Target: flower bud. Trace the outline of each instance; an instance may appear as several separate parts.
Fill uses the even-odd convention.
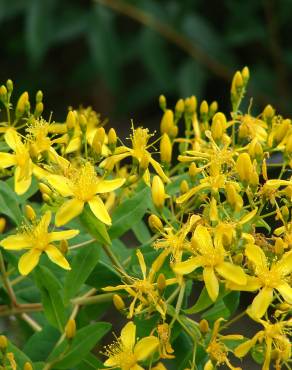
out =
[[[167,109],[163,115],[160,125],[160,130],[162,134],[166,133],[170,134],[169,133],[171,129],[174,125],[174,118],[173,111],[169,109]]]
[[[251,158],[256,158],[261,159],[263,155],[263,150],[262,146],[259,141],[255,138],[254,138],[248,146],[248,151]]]
[[[113,297],[113,303],[116,309],[120,311],[124,309],[125,309],[125,304],[121,296],[117,294],[114,294]]]
[[[32,363],[26,362],[24,365],[23,370],[33,370],[33,368],[31,364]]]
[[[253,173],[253,166],[251,160],[251,159],[248,153],[241,153],[238,157],[236,164],[236,169],[238,173],[240,180],[244,182],[249,182]]]
[[[70,130],[74,129],[74,128],[76,124],[76,118],[75,113],[71,110],[70,110],[67,115],[66,122],[67,129]]]
[[[176,125],[172,125],[174,126],[171,126],[169,131],[169,135],[173,140],[178,134],[178,127]]]
[[[250,74],[249,69],[246,65],[242,70],[241,73],[244,84],[246,85],[250,77]]]
[[[116,145],[117,141],[117,137],[116,132],[114,128],[111,128],[108,133],[108,145],[112,152],[114,152]]]
[[[171,162],[172,154],[172,144],[170,139],[167,133],[164,133],[162,136],[160,143],[160,155],[161,161],[168,164]]]
[[[183,99],[179,99],[176,104],[175,107],[175,113],[180,117],[184,111],[185,107],[184,101]]]
[[[204,366],[204,370],[213,370],[214,368],[214,367],[211,360],[208,360],[206,364]]]
[[[234,75],[231,86],[231,93],[234,97],[238,97],[238,95],[240,95],[244,84],[242,75],[241,75],[240,71],[236,71],[236,72]]]
[[[68,241],[64,239],[60,241],[59,248],[62,254],[65,255],[67,254],[69,248]]]
[[[153,214],[151,214],[148,219],[148,224],[149,226],[153,232],[161,231],[163,229],[163,225],[159,217]]]
[[[211,130],[212,136],[215,141],[220,141],[226,128],[226,118],[224,114],[220,112],[217,112],[213,117],[212,121]]]
[[[213,101],[210,105],[209,109],[209,113],[211,117],[216,113],[218,109],[218,105],[217,101]]]
[[[208,322],[206,319],[202,319],[199,323],[199,329],[201,333],[205,334],[210,330]]]
[[[182,180],[180,184],[180,190],[181,194],[185,194],[189,189],[189,186],[186,180]]]
[[[44,202],[50,204],[52,200],[50,196],[48,194],[44,193],[42,193],[42,198]]]
[[[155,206],[158,210],[161,210],[163,208],[165,199],[165,192],[164,185],[161,179],[158,175],[155,175],[153,179],[151,190],[152,195],[152,199]]]
[[[192,181],[194,181],[196,176],[200,171],[200,169],[199,171],[195,163],[196,162],[192,162],[190,165],[189,169],[188,173],[189,171],[189,175]]]
[[[280,238],[276,238],[276,239],[274,247],[274,252],[277,254],[281,254],[283,253],[285,248],[285,244],[283,240]]]
[[[160,273],[157,279],[157,287],[161,293],[162,292],[163,292],[166,286],[166,281],[165,277],[163,273]]]
[[[274,109],[271,105],[267,105],[264,109],[263,113],[262,114],[263,117],[266,121],[270,122],[272,118],[273,118],[275,114],[275,110]]]
[[[52,194],[52,190],[45,184],[43,183],[39,183],[38,185],[41,192],[41,193],[48,194],[48,195]]]
[[[29,100],[29,97],[28,92],[23,92],[19,98],[17,103],[15,111],[16,117],[16,118],[20,118],[24,113],[27,108],[27,104]]]
[[[292,134],[290,134],[287,139],[286,141],[285,150],[288,155],[290,155],[292,152]]]
[[[12,93],[13,89],[13,81],[10,79],[8,79],[6,83],[6,86],[9,93]]]
[[[230,183],[227,183],[225,188],[226,190],[226,195],[227,201],[237,212],[241,210],[243,206],[243,200],[241,196],[237,192],[234,185]]]
[[[212,197],[210,204],[209,215],[210,221],[213,222],[217,222],[218,220],[218,212],[217,203],[216,199]]]
[[[0,233],[1,235],[4,231],[6,226],[6,219],[4,217],[0,217]]]
[[[76,333],[76,323],[74,319],[69,319],[65,327],[65,334],[67,339],[69,340],[73,339]]]
[[[208,104],[206,100],[202,101],[202,102],[200,106],[200,114],[203,120],[207,118],[209,110],[209,108]]]
[[[7,336],[1,335],[0,336],[0,349],[1,351],[5,351],[7,347],[8,343],[8,341],[6,337]]]
[[[1,85],[0,88],[0,101],[1,99],[4,103],[6,101],[7,95],[7,90],[5,86],[6,85]]]
[[[141,159],[139,163],[139,170],[140,174],[143,174],[147,169],[149,165],[149,155],[146,153],[145,152]]]
[[[41,90],[39,90],[38,92],[37,90],[36,97],[36,103],[38,103],[42,102],[43,98],[43,94]]]
[[[104,143],[105,138],[106,134],[104,128],[102,127],[100,127],[97,129],[92,142],[92,146],[96,154],[101,155],[102,151],[102,146]]]
[[[25,214],[28,220],[33,221],[36,219],[36,214],[34,210],[30,205],[26,205],[25,208]]]
[[[39,117],[43,112],[44,108],[44,104],[41,102],[40,102],[36,104],[34,115],[35,117]]]
[[[160,108],[164,111],[165,109],[166,111],[167,103],[166,99],[164,95],[160,95],[159,98],[159,104]]]
[[[81,129],[83,133],[86,132],[87,126],[87,120],[84,114],[80,114],[79,117],[79,124]]]
[[[276,143],[280,143],[283,139],[289,130],[291,125],[291,121],[290,119],[286,119],[282,121],[282,122],[277,128],[275,132],[274,139]]]
[[[190,96],[192,97],[187,98],[184,103],[185,105],[185,112],[191,114],[192,114],[196,111],[197,107],[197,100],[195,96]]]
[[[256,187],[259,183],[259,177],[256,171],[253,171],[250,178],[250,185]]]

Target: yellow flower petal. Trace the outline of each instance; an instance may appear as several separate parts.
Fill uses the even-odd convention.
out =
[[[284,276],[289,275],[292,271],[292,251],[289,251],[282,256],[281,260],[277,262],[274,268],[278,271],[280,271],[281,275]]]
[[[131,370],[144,370],[144,368],[137,364],[136,364],[129,369]],[[152,369],[154,370],[153,366]]]
[[[30,239],[25,235],[23,234],[15,234],[17,235],[13,235],[9,236],[0,242],[0,244],[4,249],[11,250],[19,250],[30,247],[31,243]]]
[[[290,285],[287,282],[283,281],[282,280],[282,284],[276,286],[276,288],[280,293],[287,303],[291,304],[292,306],[292,289]]]
[[[57,232],[53,232],[49,233],[49,240],[50,242],[64,240],[73,238],[77,235],[79,234],[79,230],[75,230],[71,229],[73,230],[66,230]]]
[[[199,191],[202,189],[204,189],[210,187],[210,184],[208,183],[203,183],[191,189],[187,192],[181,196],[176,199],[176,203],[180,204],[185,202],[189,199]]]
[[[119,367],[120,363],[120,356],[118,355],[117,355],[109,357],[104,363],[104,366],[116,368],[117,367]]]
[[[68,179],[66,177],[58,175],[50,175],[46,177],[46,178],[49,184],[60,194],[65,197],[73,195],[72,191],[68,183]]]
[[[238,224],[241,224],[242,225],[248,222],[253,219],[256,214],[257,214],[258,208],[255,208],[254,210],[245,215],[239,220]]]
[[[84,202],[79,200],[75,198],[72,199],[67,201],[59,208],[59,209],[56,214],[55,221],[56,226],[58,227],[63,225],[67,223],[77,216],[82,213],[84,205]]]
[[[139,263],[143,277],[144,280],[146,277],[146,266],[145,261],[143,255],[139,249],[136,252],[136,253]]]
[[[195,230],[194,234],[193,235],[193,240],[195,241],[196,245],[202,255],[213,253],[214,249],[211,236],[207,228],[201,225],[198,225]]]
[[[95,196],[95,197],[91,199],[88,203],[92,211],[97,218],[101,221],[107,225],[111,225],[111,219],[105,206],[103,202],[99,196]]]
[[[175,273],[180,274],[182,275],[191,273],[193,271],[199,267],[202,266],[202,261],[200,257],[192,257],[187,260],[182,262],[180,262],[174,265],[173,269]]]
[[[235,356],[239,357],[240,358],[244,357],[250,350],[255,344],[259,336],[260,332],[259,333],[255,335],[252,339],[248,340],[245,342],[239,345],[239,346],[235,348],[234,352]]]
[[[243,270],[240,266],[237,266],[229,262],[223,262],[218,265],[215,268],[218,273],[227,280],[228,280],[240,285],[245,285],[247,281],[247,279],[246,275]]]
[[[126,324],[121,331],[121,339],[123,346],[125,346],[127,350],[133,351],[132,350],[134,347],[136,339],[136,325],[131,321]]]
[[[9,147],[15,151],[19,145],[22,145],[20,138],[16,131],[16,130],[11,128],[7,130],[4,136],[5,140]]]
[[[42,217],[39,223],[39,225],[42,229],[43,230],[47,230],[50,224],[52,216],[51,211],[46,211],[44,215]]]
[[[6,168],[14,165],[18,162],[16,162],[16,158],[14,154],[4,153],[0,153],[0,168]]]
[[[53,262],[64,269],[68,270],[72,269],[71,268],[68,262],[61,252],[54,246],[52,245],[48,245],[45,249],[45,251],[48,256],[51,260]]]
[[[246,275],[246,278],[247,280],[245,285],[242,285],[236,284],[230,281],[227,281],[226,286],[227,288],[231,290],[246,291],[254,291],[259,289],[262,287],[262,283],[259,278]]]
[[[251,306],[250,310],[251,316],[256,318],[260,318],[264,315],[267,310],[273,299],[273,288],[263,287],[254,299]]]
[[[15,191],[18,195],[24,194],[27,191],[31,184],[31,174],[29,173],[27,173],[25,177],[23,176],[21,167],[17,166],[15,169],[14,179]]]
[[[170,179],[166,176],[159,163],[156,161],[150,156],[149,157],[149,161],[158,175],[159,175],[164,182],[169,183],[170,181]]]
[[[124,184],[125,180],[126,179],[118,178],[117,179],[111,180],[104,180],[100,181],[97,185],[96,192],[99,193],[104,193],[111,192],[116,189],[120,187]]]
[[[253,262],[257,268],[263,268],[267,267],[267,262],[266,257],[264,253],[261,248],[255,245],[251,244],[248,244],[245,250],[245,254],[251,262]]]
[[[159,345],[159,341],[157,337],[152,336],[148,336],[148,337],[143,338],[137,342],[134,349],[134,353],[138,361],[142,361],[146,359],[157,349]]]
[[[205,284],[208,294],[212,301],[216,301],[219,291],[219,283],[214,271],[215,270],[211,267],[205,267],[203,271],[203,276]]]
[[[28,275],[35,267],[38,264],[40,256],[42,252],[43,251],[34,248],[34,249],[29,250],[29,251],[22,255],[19,261],[18,266],[19,272],[23,275]]]

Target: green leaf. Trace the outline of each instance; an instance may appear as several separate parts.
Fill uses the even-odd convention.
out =
[[[134,225],[133,225],[132,229],[136,237],[141,244],[147,243],[151,238],[151,234],[150,234],[149,230],[143,221],[142,220],[140,221]]]
[[[89,353],[82,361],[79,365],[78,368],[78,370],[91,370],[102,369],[103,367],[103,363],[99,360],[91,353]]]
[[[250,352],[252,357],[256,363],[260,365],[264,363],[265,355],[265,346],[261,344],[257,344],[251,348],[251,352]]]
[[[102,337],[109,331],[111,327],[111,323],[101,322],[91,324],[77,331],[77,332],[68,351],[63,355],[61,359],[54,364],[54,368],[59,369],[68,369],[80,363],[88,354]],[[67,344],[64,340],[51,354],[49,357],[49,361],[55,360],[62,353],[66,350]]]
[[[117,271],[107,264],[102,261],[99,261],[96,266],[87,279],[86,282],[89,286],[95,287],[96,289],[100,289],[110,285],[113,286],[117,285],[121,283],[121,279],[120,276]]]
[[[132,197],[126,200],[117,207],[113,213],[112,218],[112,225],[109,230],[109,234],[112,239],[118,238],[122,235],[127,231],[133,227],[133,225],[140,221],[144,215],[149,205],[150,197],[150,188],[145,186],[142,190],[137,193]]]
[[[27,340],[25,344],[23,349],[26,354],[30,357],[32,361],[45,361],[51,351],[58,340],[60,336],[59,332],[53,327],[48,325],[43,327],[41,331],[34,334]]]
[[[197,63],[192,59],[187,59],[184,63],[180,68],[177,75],[177,84],[179,88],[180,95],[187,96],[195,95],[199,100],[204,91],[204,86],[206,79],[206,74],[204,69]]]
[[[43,266],[38,266],[34,273],[36,283],[39,288],[41,293],[42,303],[44,307],[44,312],[47,319],[50,324],[57,328],[60,332],[64,332],[64,327],[66,323],[66,313],[64,304],[63,299],[61,293],[61,285],[57,279],[50,270]]]
[[[227,319],[235,312],[239,304],[239,300],[240,294],[239,292],[233,291],[225,296],[224,298],[217,300],[214,306],[204,313],[203,313],[202,317],[206,319],[210,322],[214,321],[220,317]]]
[[[22,222],[22,218],[23,216],[20,210],[18,203],[18,198],[14,191],[12,190],[6,182],[2,181],[0,181],[0,213],[1,213],[7,216],[17,225],[18,225]]]
[[[21,368],[24,366],[25,362],[31,362],[31,361],[28,356],[19,349],[14,345],[10,342],[9,341],[7,348],[7,352],[12,352],[14,355],[15,360],[20,369]]]
[[[252,224],[256,227],[259,227],[264,228],[268,231],[269,235],[271,232],[271,228],[269,224],[263,219],[258,217],[259,218],[257,218],[255,223]]]
[[[93,270],[97,263],[99,258],[100,247],[95,241],[81,248],[76,254],[71,265],[71,269],[66,275],[64,286],[64,300],[66,301],[73,297],[76,294]]]
[[[88,206],[86,206],[83,211],[80,217],[81,222],[86,229],[89,234],[99,242],[109,245],[111,244],[111,241],[106,228],[105,224],[98,220],[92,212]]]

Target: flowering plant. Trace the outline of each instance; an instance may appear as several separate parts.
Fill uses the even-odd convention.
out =
[[[0,315],[7,326],[0,337],[0,369],[118,369],[127,370],[200,369],[209,370],[218,368],[241,369],[248,353],[265,370],[273,364],[276,369],[291,368],[291,318],[292,224],[290,210],[292,203],[292,182],[289,175],[292,164],[292,122],[280,116],[270,104],[257,116],[252,115],[250,106],[246,114],[240,109],[249,78],[249,69],[235,72],[231,87],[231,113],[227,116],[218,110],[218,103],[197,102],[195,96],[179,100],[173,110],[168,107],[165,96],[160,96],[159,103],[163,113],[157,140],[145,128],[132,126],[132,133],[126,145],[118,138],[114,129],[105,130],[101,117],[90,108],[69,109],[65,123],[45,119],[42,92],[37,92],[34,105],[26,91],[20,96],[14,109],[11,100],[13,85],[11,80],[0,87],[0,99],[2,106],[0,154],[0,232],[0,265],[2,282],[0,304]],[[115,309],[123,326],[113,342],[107,334],[111,329]],[[254,334],[248,336],[240,324],[243,319],[250,324]],[[19,324],[16,331],[5,319],[12,316]]]

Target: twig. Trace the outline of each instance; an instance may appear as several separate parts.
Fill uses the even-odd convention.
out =
[[[42,330],[42,327],[34,320],[28,315],[26,313],[22,313],[21,316],[21,318],[29,324],[33,330],[38,332]]]

